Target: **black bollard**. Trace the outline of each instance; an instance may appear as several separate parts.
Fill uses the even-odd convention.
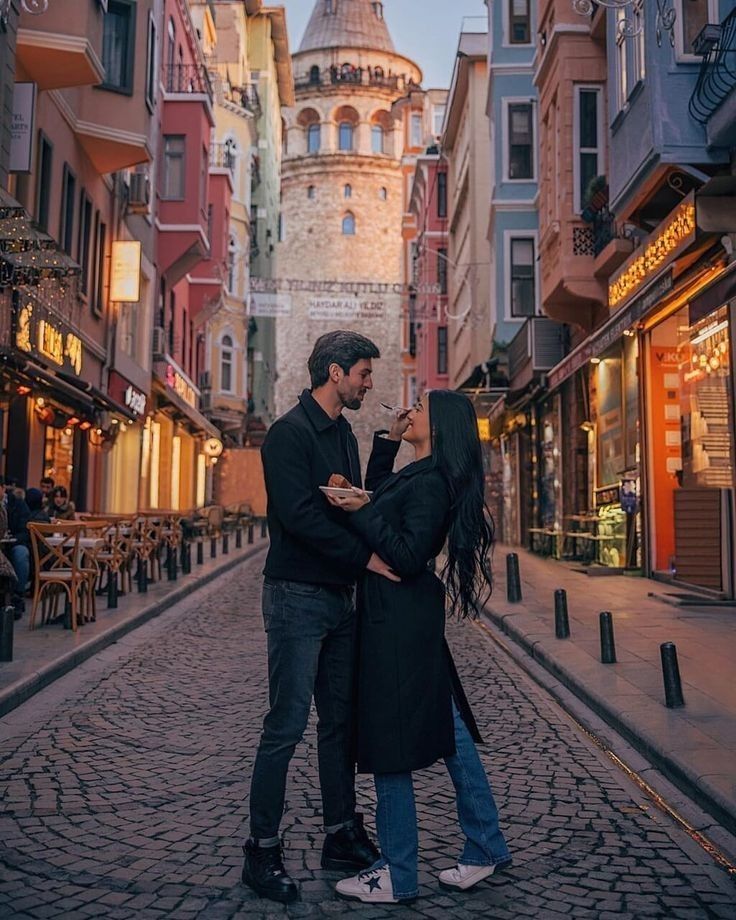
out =
[[[236,549],[242,548],[242,527],[237,527],[235,534],[235,543]]]
[[[261,519],[261,538],[267,538],[267,520],[265,517]]]
[[[612,613],[606,611],[599,614],[600,628],[601,658],[602,663],[609,664],[616,663],[616,655],[614,637]]]
[[[167,580],[174,581],[177,579],[177,556],[175,548],[170,545],[167,550],[166,569],[167,567]]]
[[[677,708],[685,705],[682,688],[677,656],[676,646],[671,642],[666,642],[660,645],[660,649],[665,693],[666,707],[671,708]]]
[[[254,540],[254,524],[252,521],[248,524],[247,539],[248,544],[253,544]]]
[[[182,537],[180,548],[180,564],[183,574],[186,570],[187,561],[186,563],[188,552],[188,544],[187,540]]]
[[[564,589],[557,589],[554,593],[555,619],[555,632],[556,638],[561,639],[569,638],[570,632],[566,592]]]
[[[204,548],[203,539],[199,539],[197,543],[197,565],[202,565],[204,560]]]
[[[217,552],[217,542],[216,537],[212,536],[210,543],[210,558],[215,560]]]
[[[0,661],[9,662],[13,661],[13,646],[14,630],[15,608],[12,606],[6,606],[0,615]]]
[[[222,537],[222,550],[223,554],[229,554],[229,533],[225,532]]]
[[[137,583],[137,588],[139,593],[146,593],[148,589],[148,584],[147,561],[143,556],[138,556]]]
[[[182,544],[181,561],[182,573],[187,574],[191,573],[191,544],[187,541],[183,541]]]
[[[514,553],[509,553],[506,557],[507,581],[507,599],[509,603],[519,603],[522,599],[518,554]]]
[[[108,569],[107,602],[108,609],[116,609],[118,606],[118,585],[117,572],[110,569]]]

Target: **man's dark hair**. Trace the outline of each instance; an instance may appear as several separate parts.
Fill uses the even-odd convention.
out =
[[[43,486],[43,484],[47,484],[51,486],[52,488],[55,486],[55,482],[53,478],[48,476],[45,476],[41,478],[40,482]]]
[[[355,332],[341,330],[337,330],[320,336],[316,341],[308,361],[308,368],[313,389],[323,385],[329,380],[329,366],[337,363],[347,375],[351,368],[361,360],[379,358],[380,354],[378,347],[368,338]]]

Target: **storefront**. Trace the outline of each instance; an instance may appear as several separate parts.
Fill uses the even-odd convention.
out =
[[[561,394],[556,393],[544,400],[538,407],[538,420],[536,426],[538,440],[538,453],[533,459],[537,469],[535,511],[534,517],[542,530],[561,532],[563,527],[562,470],[561,431]]]

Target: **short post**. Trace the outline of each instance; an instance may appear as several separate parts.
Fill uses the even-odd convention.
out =
[[[210,558],[215,560],[217,552],[217,540],[215,536],[212,536],[210,542]]]
[[[242,527],[238,526],[235,532],[235,545],[236,549],[242,548]]]
[[[522,599],[522,595],[518,555],[515,553],[508,553],[506,557],[507,581],[507,599],[509,603],[519,603]]]
[[[229,554],[229,532],[223,532],[222,539],[222,550],[223,554]]]
[[[177,579],[177,556],[175,548],[169,544],[167,551],[166,568],[167,566],[167,580],[174,581]]]
[[[261,520],[261,538],[267,538],[267,518],[264,516]]]
[[[666,642],[660,645],[660,649],[665,693],[665,700],[667,708],[677,708],[685,705],[682,689],[677,656],[676,646],[671,642]]]
[[[13,661],[13,644],[14,630],[15,608],[12,606],[5,606],[0,615],[0,661],[9,662]]]
[[[117,572],[111,568],[108,568],[107,604],[108,609],[116,609],[118,606],[118,583]]]
[[[563,589],[557,589],[554,593],[555,621],[555,634],[557,639],[566,639],[570,637],[570,632],[566,591]]]
[[[204,545],[203,538],[200,538],[197,543],[197,554],[196,559],[197,565],[202,565],[204,561]]]
[[[139,593],[147,593],[148,588],[147,560],[144,556],[140,555],[138,557],[137,580],[137,588]]]
[[[606,611],[599,614],[600,628],[601,658],[602,663],[607,664],[616,663],[616,656],[613,626],[613,621],[611,612]]]
[[[191,573],[191,545],[189,541],[184,540],[182,543],[182,555],[181,559],[182,573],[187,574]]]
[[[254,540],[254,524],[252,521],[248,523],[247,541],[248,544],[253,544]]]

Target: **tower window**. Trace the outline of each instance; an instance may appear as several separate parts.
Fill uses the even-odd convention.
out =
[[[371,132],[372,152],[375,154],[384,154],[384,132],[381,125],[372,125]]]
[[[344,196],[346,199],[352,197],[352,187],[349,183],[344,186]]]
[[[313,65],[310,69],[309,76],[309,80],[310,84],[318,84],[321,82],[320,69],[318,65]]]
[[[339,151],[348,152],[353,150],[353,138],[354,132],[353,125],[349,122],[341,122],[339,126]]]
[[[382,186],[379,190],[379,198],[384,201],[387,200],[388,195],[387,188]]]
[[[342,235],[356,235],[356,224],[355,217],[350,211],[343,217],[342,224]]]
[[[383,20],[383,3],[377,1],[379,0],[375,0],[372,4],[373,9],[375,14],[379,20]]]
[[[316,190],[314,185],[309,185],[307,191],[307,195],[308,199],[312,200],[315,199],[316,195]]]
[[[321,132],[319,124],[312,124],[308,126],[307,141],[307,147],[308,153],[315,153],[319,152],[321,144]]]

